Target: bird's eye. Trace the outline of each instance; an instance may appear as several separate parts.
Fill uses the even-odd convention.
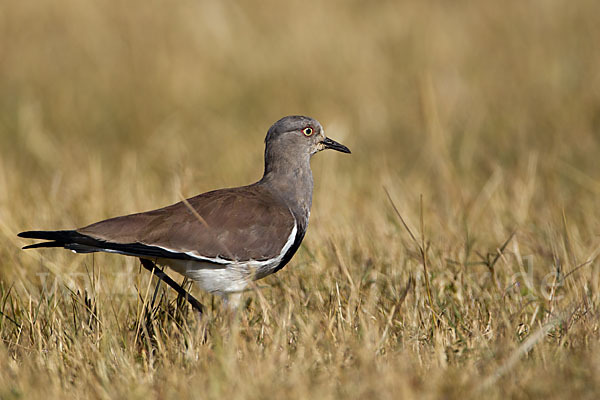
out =
[[[305,136],[310,137],[313,133],[313,128],[309,127],[307,127],[302,130],[304,131],[302,131]]]

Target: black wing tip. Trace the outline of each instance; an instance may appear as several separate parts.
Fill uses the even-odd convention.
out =
[[[39,231],[25,231],[17,234],[18,237],[25,238],[35,238],[31,236]]]
[[[23,238],[35,239],[56,240],[63,240],[69,237],[77,231],[73,230],[54,230],[50,231],[42,230],[33,230],[29,231],[26,231],[18,233],[17,236]]]
[[[76,231],[70,230],[48,231],[31,230],[33,231],[26,231],[18,233],[17,236],[22,238],[31,239],[35,239],[46,240],[46,242],[37,243],[29,245],[22,247],[23,251],[24,250],[35,248],[54,247],[63,247],[69,243],[70,239]]]
[[[45,248],[64,247],[65,245],[66,244],[55,241],[51,242],[43,242],[30,245],[29,245],[22,247],[22,250],[32,249],[35,248]]]
[[[17,236],[24,238],[45,240],[47,241],[24,246],[22,250],[37,248],[51,248],[62,247],[80,253],[86,253],[99,251],[112,252],[139,257],[167,258],[187,260],[196,260],[196,258],[184,253],[175,253],[156,246],[146,245],[142,243],[116,243],[97,239],[80,233],[75,230],[60,230],[56,231],[27,231],[19,233]]]

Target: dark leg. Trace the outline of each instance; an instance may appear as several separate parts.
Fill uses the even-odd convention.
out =
[[[202,314],[204,308],[202,304],[190,294],[186,291],[176,282],[172,279],[166,274],[157,267],[154,262],[140,257],[141,265],[166,283],[189,302],[195,310]]]

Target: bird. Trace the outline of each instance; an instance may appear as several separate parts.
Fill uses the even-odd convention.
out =
[[[186,298],[198,312],[203,313],[203,305],[155,265],[170,268],[193,281],[204,291],[221,297],[235,309],[242,293],[251,282],[263,278],[280,270],[290,261],[302,242],[307,230],[312,205],[313,179],[310,161],[312,155],[329,148],[344,153],[352,153],[347,147],[327,137],[322,126],[316,119],[299,115],[291,115],[279,119],[268,130],[265,138],[264,173],[260,180],[246,186],[213,190],[159,209],[111,218],[73,230],[32,230],[19,233],[20,238],[46,240],[28,245],[22,249],[53,247],[64,248],[77,253],[103,252],[138,257],[145,268],[153,273]]]

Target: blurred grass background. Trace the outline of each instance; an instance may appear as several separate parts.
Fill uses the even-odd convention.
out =
[[[418,398],[571,396],[596,398],[600,384],[600,348],[598,344],[598,280],[600,164],[600,6],[594,1],[455,2],[419,1],[238,2],[188,1],[115,1],[35,0],[0,4],[0,279],[0,398],[83,396],[96,398],[187,397],[195,398],[340,397]],[[79,256],[56,250],[22,252],[15,233],[29,229],[75,228],[111,216],[156,208],[214,188],[246,184],[261,178],[264,134],[273,122],[288,114],[304,114],[319,119],[329,136],[353,149],[351,157],[325,151],[314,158],[315,192],[310,228],[301,250],[284,270],[260,283],[271,287],[247,294],[246,306],[234,321],[216,304],[198,329],[190,313],[173,317],[174,295],[166,290],[158,314],[146,319],[140,307],[150,281],[133,259],[105,255]],[[384,186],[420,241],[421,197],[433,306],[427,300],[422,259],[385,195]],[[93,268],[93,280],[71,279],[74,272],[88,276]],[[45,289],[41,276],[62,283]],[[116,298],[110,292],[127,290],[131,295]],[[411,276],[415,282],[402,297]],[[117,277],[126,270],[131,280]]]

